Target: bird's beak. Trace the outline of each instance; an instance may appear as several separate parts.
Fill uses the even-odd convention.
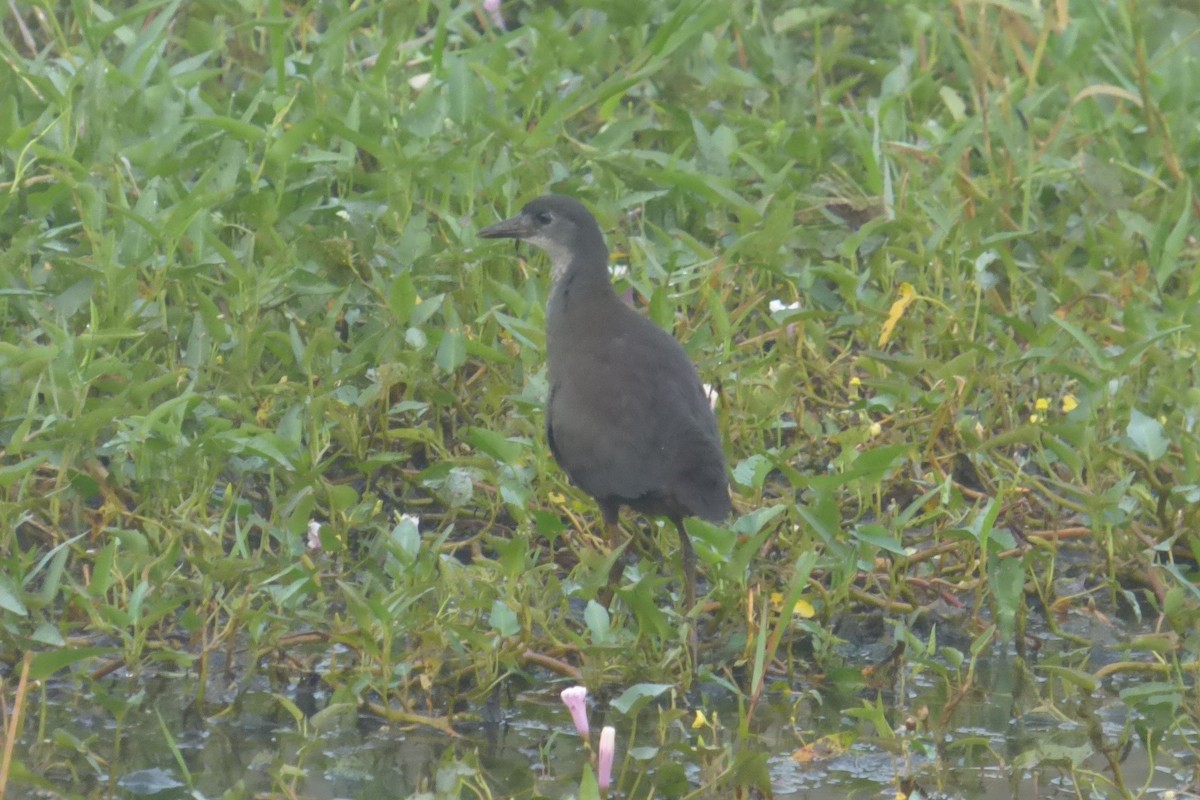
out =
[[[518,215],[495,224],[479,231],[478,236],[482,238],[500,238],[525,239],[533,234],[533,228],[528,219],[523,215]]]

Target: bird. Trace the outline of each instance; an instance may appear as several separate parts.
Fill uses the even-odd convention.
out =
[[[696,553],[682,520],[694,516],[719,524],[732,512],[724,452],[716,417],[697,371],[682,345],[674,337],[619,298],[609,276],[609,251],[597,220],[581,202],[566,196],[550,194],[531,200],[517,215],[478,231],[481,238],[506,238],[527,242],[549,255],[552,284],[546,306],[546,355],[549,392],[545,407],[545,431],[553,457],[573,483],[593,498],[600,509],[610,547],[619,544],[619,512],[623,506],[647,516],[667,517],[677,529],[685,587],[685,616],[695,609]]]

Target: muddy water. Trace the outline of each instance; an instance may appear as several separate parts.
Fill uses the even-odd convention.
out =
[[[457,740],[430,729],[398,729],[359,714],[352,706],[333,704],[317,680],[276,693],[262,678],[220,702],[196,709],[194,681],[184,675],[159,674],[136,682],[118,675],[81,694],[68,683],[51,684],[33,703],[15,756],[38,775],[10,778],[8,798],[41,798],[55,794],[131,798],[293,796],[309,798],[401,798],[426,793],[432,797],[568,797],[577,794],[586,756],[553,683],[501,693],[495,702],[464,710]],[[1052,686],[1037,664],[1026,670],[1013,656],[997,656],[980,664],[971,690],[954,711],[951,729],[938,731],[936,721],[948,698],[947,684],[925,669],[899,688],[838,690],[819,684],[777,689],[756,713],[750,740],[736,742],[738,703],[729,692],[711,684],[689,698],[725,724],[718,731],[690,726],[695,710],[649,705],[634,722],[596,703],[592,713],[618,729],[617,771],[626,797],[677,797],[718,775],[725,758],[742,750],[763,755],[774,796],[782,800],[893,796],[902,779],[911,781],[928,796],[972,798],[1118,796],[1111,765],[1095,753],[1095,741],[1112,745],[1122,780],[1132,795],[1192,787],[1193,750],[1200,745],[1196,731],[1173,731],[1153,764],[1129,728],[1131,712],[1117,694],[1138,680],[1108,683],[1086,696]],[[861,711],[879,705],[892,726],[928,713],[909,735],[884,735]],[[823,737],[835,737],[811,759],[800,757]],[[732,796],[725,788],[699,796]]]

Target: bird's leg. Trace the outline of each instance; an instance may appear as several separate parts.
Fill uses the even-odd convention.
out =
[[[691,653],[693,670],[698,664],[698,620],[693,618],[696,602],[696,554],[682,520],[678,518],[673,520],[677,528],[679,537],[681,562],[684,575],[685,588],[684,615],[687,620],[689,634],[689,648]]]
[[[607,609],[609,608],[613,597],[614,590],[623,576],[624,566],[623,559],[619,557],[612,564],[605,586],[598,595],[599,602]],[[604,518],[607,542],[611,553],[620,546],[620,533],[617,515],[610,515],[604,512]]]

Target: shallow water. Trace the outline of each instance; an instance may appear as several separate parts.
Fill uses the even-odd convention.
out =
[[[460,740],[430,729],[387,726],[347,704],[332,704],[320,681],[309,679],[276,692],[262,674],[198,710],[194,677],[161,673],[137,680],[119,675],[94,684],[92,693],[77,693],[72,682],[57,682],[33,697],[16,758],[40,772],[40,778],[10,782],[9,797],[34,798],[60,794],[130,798],[241,797],[283,794],[309,798],[393,798],[414,796],[566,797],[576,795],[587,756],[557,695],[564,682],[506,688],[493,702],[461,710]],[[739,704],[729,690],[711,683],[669,705],[667,691],[637,715],[635,748],[629,747],[636,721],[593,701],[593,727],[611,723],[618,732],[617,776],[625,797],[678,796],[706,785],[741,752],[765,756],[773,795],[782,800],[893,796],[902,779],[912,780],[927,796],[963,798],[1121,796],[1111,784],[1113,769],[1095,753],[1094,742],[1133,741],[1117,756],[1121,777],[1133,795],[1194,787],[1194,752],[1200,741],[1195,731],[1172,731],[1152,765],[1142,744],[1130,733],[1130,709],[1117,695],[1141,680],[1108,681],[1090,694],[1053,684],[1045,669],[1066,655],[1045,652],[1028,668],[1007,652],[979,662],[970,690],[954,711],[952,728],[939,734],[933,722],[918,723],[909,735],[885,736],[869,721],[872,708],[894,728],[925,711],[935,721],[947,701],[947,684],[929,670],[917,671],[900,687],[838,691],[828,685],[788,686],[780,679],[754,717],[749,738],[738,741]],[[809,762],[792,754],[827,735],[846,738]],[[1125,637],[1093,632],[1093,662],[1113,655],[1099,643]],[[694,704],[720,727],[693,728],[695,709]],[[880,647],[875,644],[843,652],[848,662]],[[730,796],[726,787],[701,796]]]

